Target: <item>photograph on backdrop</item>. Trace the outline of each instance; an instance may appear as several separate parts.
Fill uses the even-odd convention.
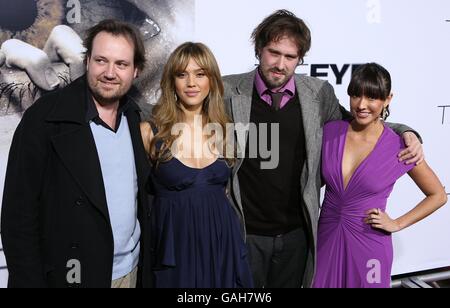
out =
[[[148,58],[145,69],[139,74],[129,95],[137,102],[145,117],[149,114],[151,104],[156,103],[161,73],[170,51],[193,36],[195,0],[180,1],[172,0],[161,1],[148,0],[1,0],[0,6],[0,195],[3,195],[3,186],[7,160],[13,134],[22,117],[23,113],[43,95],[59,88],[63,88],[85,73],[83,40],[88,29],[104,19],[117,19],[134,25],[142,34]],[[0,243],[0,287],[6,286],[7,273],[1,242]]]
[[[139,101],[143,103],[156,101],[161,68],[167,59],[169,50],[173,49],[192,35],[194,0],[184,1],[93,0],[4,0],[0,5],[0,116],[24,111],[29,106],[43,93],[65,85],[84,73],[82,40],[84,31],[103,19],[113,18],[135,24],[144,36],[149,58],[147,67],[136,83],[142,96]]]

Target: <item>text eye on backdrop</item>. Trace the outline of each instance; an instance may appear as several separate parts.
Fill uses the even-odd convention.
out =
[[[152,12],[148,10],[144,11],[140,9],[130,1],[124,0],[79,0],[81,11],[81,24],[71,24],[78,33],[84,32],[88,28],[105,19],[116,19],[133,24],[140,30],[145,39],[148,39],[158,35],[161,31],[160,27],[150,16]]]
[[[138,26],[141,32],[144,37],[144,39],[148,39],[156,36],[160,34],[161,30],[159,26],[155,21],[150,18],[147,13],[142,11],[132,4],[123,0],[121,0],[122,10],[124,13],[124,20],[128,22],[132,23]]]

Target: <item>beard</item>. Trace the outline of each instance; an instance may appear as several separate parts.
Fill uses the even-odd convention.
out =
[[[103,106],[107,106],[112,105],[120,101],[129,91],[131,87],[131,83],[127,84],[120,80],[110,81],[99,78],[94,77],[92,78],[88,78],[89,87],[93,96],[98,103]],[[115,84],[110,88],[106,89],[103,82],[114,82]]]
[[[279,70],[275,68],[265,69],[266,68],[261,68],[260,73],[261,71],[261,76],[269,89],[274,89],[279,88],[283,86],[289,81],[292,76],[288,76],[287,72],[283,70]],[[273,72],[282,74],[282,76],[281,77],[277,77],[271,76],[272,71]]]

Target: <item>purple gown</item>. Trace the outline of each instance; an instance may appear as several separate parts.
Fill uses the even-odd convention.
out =
[[[364,223],[367,211],[374,208],[378,208],[384,212],[386,208],[387,200],[394,187],[395,182],[415,166],[398,162],[397,154],[405,147],[401,137],[386,126],[374,149],[355,171],[345,190],[342,172],[342,161],[347,132],[349,127],[349,121],[334,121],[325,125],[324,130],[322,154],[322,176],[326,186],[326,193],[319,221],[317,251],[317,267],[313,287],[318,288],[389,288],[391,280],[391,270],[393,258],[393,251],[391,235],[385,232],[375,229]]]

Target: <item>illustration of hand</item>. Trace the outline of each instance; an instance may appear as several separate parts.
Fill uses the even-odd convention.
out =
[[[16,39],[7,40],[1,45],[0,66],[4,63],[9,67],[17,68],[26,71],[30,80],[41,89],[48,91],[52,90],[58,87],[60,83],[57,73],[53,67],[52,63],[62,61],[69,67],[70,75],[71,79],[73,80],[79,77],[84,73],[83,56],[84,50],[81,39],[76,32],[67,26],[61,25],[55,27],[51,33],[43,50],[41,50],[31,45]]]
[[[60,25],[55,27],[51,33],[44,48],[44,52],[48,55],[51,62],[59,62],[62,60],[69,68],[70,76],[72,81],[79,78],[85,73],[84,56],[85,50],[82,39],[80,37],[72,28],[64,25]]]

